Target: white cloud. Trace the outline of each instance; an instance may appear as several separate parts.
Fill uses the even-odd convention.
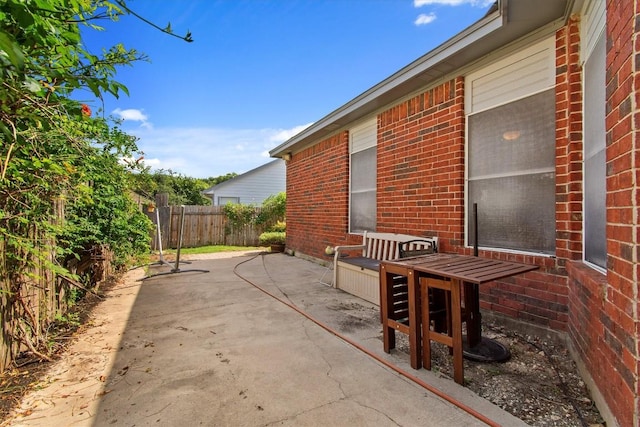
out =
[[[429,24],[437,19],[436,15],[432,12],[428,14],[420,14],[413,23],[418,26],[421,25],[425,25]]]
[[[314,123],[308,123],[308,124],[295,127],[287,130],[283,130],[272,136],[271,141],[279,144],[286,141],[312,125]]]
[[[419,8],[425,6],[453,6],[468,5],[474,7],[488,7],[496,2],[493,0],[414,0],[414,7]],[[434,11],[427,14],[420,14],[413,23],[417,26],[423,25],[427,25],[438,19]]]
[[[308,126],[304,125],[288,129],[230,129],[208,128],[148,128],[138,127],[127,131],[139,138],[137,145],[144,154],[144,165],[156,170],[160,169],[169,170],[186,176],[203,178],[220,176],[232,172],[240,174],[271,161],[267,152]]]
[[[140,122],[141,127],[150,129],[154,127],[148,120],[148,116],[138,109],[124,109],[116,108],[112,113],[117,117],[125,121]]]
[[[414,7],[418,8],[424,6],[433,5],[456,6],[467,4],[476,7],[487,7],[493,4],[496,0],[414,0]]]
[[[159,169],[162,162],[161,160],[157,158],[147,159],[145,158],[143,162],[145,165],[146,166],[150,166],[150,167],[155,169]]]
[[[148,120],[148,116],[144,114],[141,110],[135,109],[127,109],[123,110],[118,108],[112,112],[116,115],[125,120],[137,121],[141,121],[143,122]]]

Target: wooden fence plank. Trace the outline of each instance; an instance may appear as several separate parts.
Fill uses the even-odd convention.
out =
[[[239,230],[231,230],[223,207],[217,206],[184,206],[184,224],[182,240],[182,248],[212,245],[259,246],[259,235],[264,231],[264,227],[248,225]],[[181,206],[156,207],[159,211],[157,216],[151,216],[152,222],[157,223],[156,218],[159,218],[163,249],[177,249],[180,230],[182,210]],[[152,239],[152,249],[158,250],[159,246],[156,237],[157,233],[155,230]]]

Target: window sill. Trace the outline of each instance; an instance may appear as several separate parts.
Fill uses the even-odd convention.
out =
[[[488,247],[479,247],[478,250],[481,251],[499,253],[511,254],[515,255],[528,256],[542,257],[547,258],[556,258],[556,255],[539,252],[536,252],[520,250],[509,249]],[[467,245],[466,248],[474,250],[474,247]]]

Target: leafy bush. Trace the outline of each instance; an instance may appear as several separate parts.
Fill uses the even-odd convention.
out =
[[[282,221],[278,221],[265,232],[262,233],[259,237],[260,244],[264,246],[279,244],[285,244],[286,236],[286,223]]]
[[[119,16],[132,13],[125,1],[3,0],[0,4],[0,189],[0,285],[5,296],[0,303],[3,313],[11,313],[11,318],[3,318],[3,350],[10,353],[26,348],[43,359],[49,358],[37,350],[47,341],[45,323],[53,319],[53,314],[62,315],[65,308],[55,300],[58,296],[70,292],[68,284],[75,280],[70,263],[83,257],[91,262],[87,252],[94,245],[109,246],[119,264],[124,264],[129,257],[148,251],[150,222],[127,197],[128,187],[127,170],[140,170],[137,160],[122,165],[123,159],[140,159],[135,137],[127,135],[119,129],[119,123],[101,114],[93,114],[89,105],[77,101],[79,96],[93,96],[101,106],[105,95],[118,97],[129,90],[114,79],[117,67],[146,59],[145,55],[119,44],[95,54],[87,49],[81,28],[99,30],[99,19],[117,20]],[[41,301],[32,298],[43,291],[48,292]],[[67,277],[58,288],[56,276]],[[181,40],[192,41],[188,32]],[[168,27],[162,31],[175,36]],[[51,256],[55,249],[57,258]]]
[[[263,203],[259,213],[255,219],[255,223],[260,225],[263,224],[269,227],[277,221],[284,221],[286,213],[286,192],[281,192],[277,194],[269,196]]]
[[[285,232],[286,230],[286,222],[282,221],[277,221],[276,224],[269,228],[268,231],[279,232]]]
[[[286,236],[286,232],[270,231],[260,234],[259,239],[261,245],[266,246],[278,244],[285,244]]]
[[[285,221],[286,193],[282,192],[275,195],[270,196],[264,201],[262,206],[228,203],[223,208],[228,220],[226,232],[239,231],[245,227],[252,225],[263,226],[266,231],[280,231],[284,232],[286,225]]]

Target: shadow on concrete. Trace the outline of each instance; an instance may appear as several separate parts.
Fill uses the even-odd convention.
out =
[[[424,370],[415,371],[409,367],[407,354],[401,348],[389,355],[382,352],[381,329],[377,306],[318,282],[325,267],[283,254],[257,255],[194,261],[193,266],[210,271],[157,276],[143,282],[132,306],[109,374],[99,395],[99,402],[87,425],[240,426],[289,425],[376,425],[469,426],[486,424],[418,385],[321,327],[286,304],[294,306],[387,361],[441,390],[471,408],[504,425],[524,425],[521,421],[455,383]]]

